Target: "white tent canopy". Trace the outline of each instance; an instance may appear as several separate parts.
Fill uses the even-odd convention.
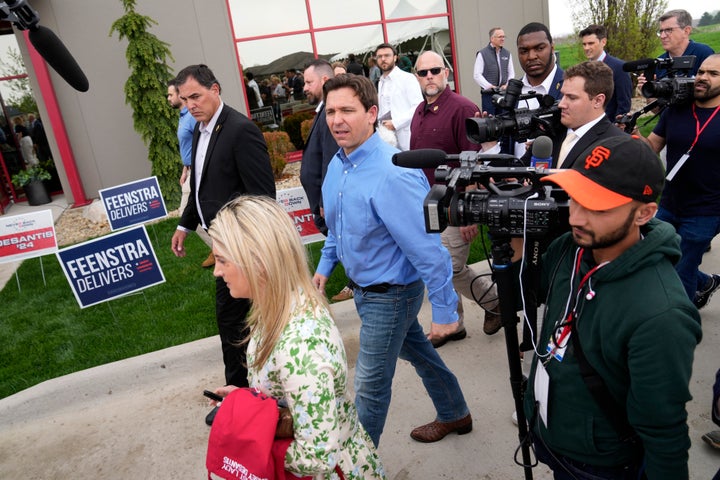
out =
[[[388,26],[389,35],[388,42],[394,45],[399,45],[412,39],[426,37],[422,50],[425,50],[429,39],[431,49],[442,55],[444,46],[449,42],[448,24],[447,17],[437,17],[403,22],[393,23]],[[403,18],[423,16],[445,10],[445,0],[436,0],[429,2],[422,2],[424,7],[417,7],[408,0],[401,0],[388,18]],[[357,40],[357,46],[332,56],[330,61],[335,61],[347,58],[349,53],[360,54],[374,50],[379,43],[377,37]]]

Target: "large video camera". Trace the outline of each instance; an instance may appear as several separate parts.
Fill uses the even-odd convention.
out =
[[[648,81],[641,88],[642,95],[647,98],[655,98],[655,100],[641,109],[631,114],[626,114],[617,120],[617,123],[622,124],[626,133],[631,133],[634,128],[639,117],[644,114],[656,109],[656,116],[669,105],[681,105],[690,103],[694,98],[694,78],[687,77],[694,65],[697,58],[693,55],[681,57],[646,59],[623,63],[623,71],[632,72],[642,71]],[[658,68],[666,69],[666,76],[653,81]]]
[[[400,166],[418,168],[437,166],[435,173],[436,182],[426,197],[423,206],[427,233],[440,233],[448,226],[460,226],[476,224],[487,225],[490,234],[499,237],[518,237],[543,238],[557,222],[558,202],[555,197],[562,201],[564,191],[540,182],[540,178],[550,173],[545,168],[525,167],[507,167],[517,160],[509,154],[488,155],[466,150],[458,155],[446,155],[440,150],[414,150],[393,155],[393,163]],[[482,185],[484,189],[465,190],[466,186]],[[446,163],[459,161],[460,167],[450,168]]]
[[[528,423],[523,410],[523,396],[528,384],[523,374],[518,352],[531,350],[536,341],[540,260],[544,241],[558,226],[558,206],[564,202],[567,207],[567,194],[562,190],[539,180],[552,172],[542,167],[516,167],[518,159],[510,155],[491,155],[466,150],[457,155],[448,155],[437,149],[403,151],[392,156],[393,165],[410,168],[435,168],[435,182],[423,203],[426,232],[431,233],[442,232],[448,225],[455,226],[482,224],[487,226],[492,241],[493,279],[497,281],[498,304],[503,325],[510,376],[510,384],[518,417],[518,430],[522,463],[515,461],[525,469],[525,479],[532,479],[533,461],[531,457],[531,442],[528,432]],[[522,345],[518,339],[516,314],[518,295],[512,264],[514,252],[510,237],[524,238],[524,250],[528,257],[521,262],[524,320]],[[545,136],[534,140],[533,157],[545,158],[552,149],[552,141]],[[460,167],[452,168],[446,164],[457,161]],[[479,185],[484,188],[468,190]],[[549,146],[547,152],[541,151]]]
[[[643,71],[647,81],[641,88],[642,95],[647,98],[659,98],[666,99],[669,105],[690,103],[694,97],[694,79],[687,77],[695,63],[696,59],[694,55],[680,57],[648,59],[631,62],[626,62],[623,66],[623,71],[632,72]],[[654,80],[655,74],[658,68],[667,70],[666,75],[662,78]]]
[[[497,140],[505,135],[512,135],[517,142],[523,142],[541,135],[553,136],[556,129],[561,128],[560,117],[560,111],[554,98],[549,95],[537,94],[533,92],[522,94],[522,81],[515,79],[509,79],[504,96],[499,94],[493,95],[493,102],[500,112],[493,117],[483,118],[466,118],[466,135],[471,141],[479,144],[484,142]],[[517,108],[518,101],[528,99],[537,99],[540,106],[536,109]]]

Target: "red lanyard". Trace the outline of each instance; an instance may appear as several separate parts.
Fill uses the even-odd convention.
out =
[[[700,135],[704,130],[720,109],[720,105],[718,105],[710,116],[704,123],[701,128],[696,111],[696,106],[693,102],[692,109],[693,115],[696,121],[696,136],[690,147],[687,152],[689,153],[693,148],[697,142]]]
[[[563,346],[565,341],[568,337],[570,333],[572,323],[577,316],[576,314],[577,300],[581,294],[583,288],[595,272],[609,263],[610,262],[606,261],[594,266],[585,274],[579,283],[573,304],[573,308],[570,310],[562,328],[561,332],[556,341],[556,348]],[[584,248],[580,248],[578,252],[575,268],[576,275],[579,273],[583,255],[584,255]]]

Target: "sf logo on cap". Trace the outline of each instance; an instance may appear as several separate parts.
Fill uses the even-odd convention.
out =
[[[602,162],[608,159],[611,153],[609,149],[603,146],[596,146],[592,151],[585,159],[585,169],[596,168],[600,166]]]

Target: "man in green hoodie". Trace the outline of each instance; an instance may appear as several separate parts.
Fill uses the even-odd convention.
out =
[[[525,398],[525,410],[538,459],[552,467],[555,479],[634,479],[638,478],[683,480],[688,478],[688,435],[686,402],[691,399],[688,386],[691,375],[694,350],[702,335],[698,311],[688,298],[673,266],[680,256],[679,238],[671,226],[654,218],[665,175],[656,154],[641,140],[626,135],[600,140],[580,155],[572,168],[542,178],[560,186],[570,195],[570,231],[553,242],[543,257],[542,292],[547,307],[534,356]]]

